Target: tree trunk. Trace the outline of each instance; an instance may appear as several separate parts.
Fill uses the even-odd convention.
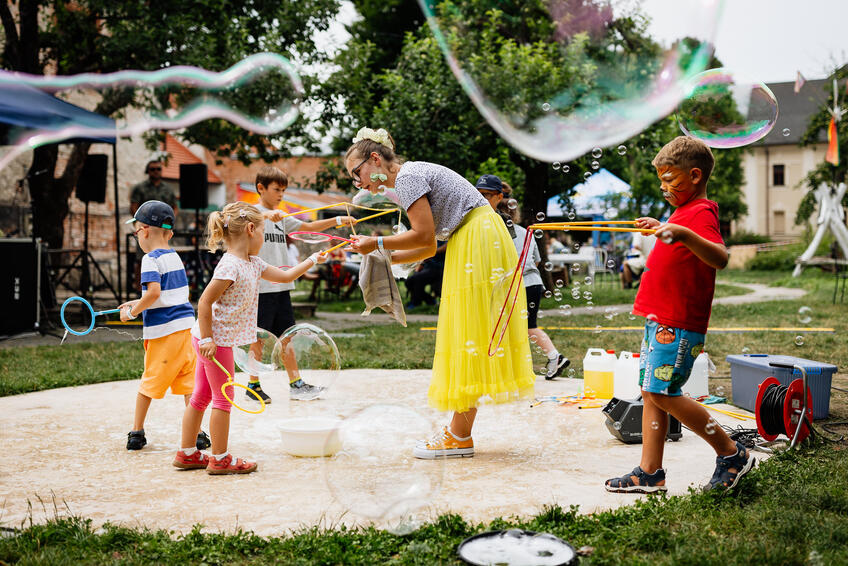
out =
[[[73,191],[91,143],[80,143],[75,145],[61,179],[55,177],[56,164],[58,159],[58,144],[52,144],[36,148],[33,153],[33,161],[28,173],[29,188],[32,201],[33,227],[34,236],[41,238],[51,249],[62,249],[64,240],[64,221],[69,212],[68,200]]]

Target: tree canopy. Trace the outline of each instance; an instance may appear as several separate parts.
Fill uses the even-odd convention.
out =
[[[450,167],[472,180],[482,173],[496,173],[514,186],[528,218],[545,209],[550,196],[561,195],[567,203],[573,189],[591,169],[592,156],[578,158],[562,168],[527,157],[508,144],[486,122],[455,79],[430,28],[424,24],[408,31],[397,55],[385,56],[370,38],[379,34],[362,32],[370,25],[367,18],[356,23],[358,31],[334,60],[339,70],[318,89],[327,109],[322,119],[327,132],[337,132],[335,148],[343,152],[354,132],[362,126],[387,128],[396,140],[400,153],[409,159],[433,161]],[[599,66],[606,66],[606,77],[620,65],[636,65],[654,59],[660,47],[646,34],[647,22],[637,11],[610,22],[609,29],[573,35],[566,43],[552,41],[553,34],[568,34],[549,16],[547,3],[540,1],[493,2],[485,0],[461,2],[445,1],[430,3],[454,56],[501,110],[533,118],[545,111],[530,103],[550,97],[588,104],[605,91],[591,88]],[[662,145],[681,133],[673,117],[666,117],[625,143],[626,153],[619,156],[613,147],[606,149],[601,165],[631,184],[633,197],[629,204],[611,203],[622,207],[620,215],[639,215],[643,209],[658,216],[670,212],[662,199],[651,160]],[[740,150],[716,150],[717,166],[710,185],[710,196],[720,202],[721,220],[728,222],[745,213],[740,191],[742,178]],[[608,8],[608,4],[591,0],[569,0],[570,17],[598,21],[598,12]],[[342,186],[349,182],[338,168],[321,180],[326,184],[335,177]],[[721,66],[715,59],[710,66]]]
[[[128,69],[155,70],[176,65],[191,65],[220,72],[251,54],[266,51],[278,53],[306,66],[324,63],[327,55],[314,44],[315,31],[326,29],[338,11],[339,0],[301,0],[294,2],[195,0],[189,4],[162,0],[80,0],[73,2],[38,0],[22,0],[0,5],[0,18],[4,28],[1,68],[38,75],[48,74],[71,75],[87,72],[104,73]],[[57,177],[58,145],[37,147],[29,173],[47,171],[50,175],[29,175],[29,184],[34,206],[34,231],[52,247],[62,247],[62,222],[68,211],[68,202],[91,144],[76,143],[63,174]],[[246,162],[252,152],[269,160],[293,147],[317,148],[315,140],[306,133],[303,119],[271,139],[259,136],[220,120],[210,120],[182,131],[182,138],[228,154],[233,151]],[[93,111],[116,118],[133,105],[148,111],[162,110],[181,96],[190,96],[190,92],[138,91],[128,88],[116,88],[105,91]],[[233,90],[226,96],[241,102],[241,108],[251,112],[267,102],[261,89],[253,86]],[[281,80],[277,80],[269,90],[281,89],[276,96],[287,96]]]

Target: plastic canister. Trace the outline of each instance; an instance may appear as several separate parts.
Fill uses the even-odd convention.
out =
[[[638,398],[641,393],[639,385],[639,372],[640,354],[623,351],[619,357],[615,366],[614,373],[614,396],[619,399],[629,400]]]
[[[715,367],[712,363],[707,353],[703,350],[694,361],[689,378],[682,388],[683,393],[688,395],[693,398],[704,396],[709,394],[708,381],[710,370],[715,371]]]
[[[610,399],[613,395],[613,382],[615,366],[617,361],[614,350],[605,350],[597,348],[589,348],[583,361],[584,385],[584,395],[589,392],[593,392],[596,398],[603,399]]]

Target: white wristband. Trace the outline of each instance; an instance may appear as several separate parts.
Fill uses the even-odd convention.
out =
[[[317,260],[316,255],[317,257],[318,252],[311,254],[307,259],[311,261],[313,265],[314,266],[318,264]]]
[[[336,216],[335,218],[337,227],[338,226],[340,226],[343,224],[342,217],[340,216]]]
[[[132,307],[127,307],[126,311],[127,313],[127,318],[131,320],[133,320],[137,319],[137,316],[134,316],[131,311]]]
[[[384,245],[383,236],[378,236],[377,239],[377,246],[380,251],[385,251]]]
[[[200,338],[198,342],[199,345],[203,345],[212,342],[212,337],[206,337],[204,338]]]

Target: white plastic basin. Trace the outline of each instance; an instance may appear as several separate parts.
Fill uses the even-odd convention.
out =
[[[301,457],[312,457],[333,456],[340,448],[340,441],[338,435],[338,428],[341,423],[340,419],[320,417],[300,417],[283,420],[279,426],[282,438],[283,448],[290,455]]]

